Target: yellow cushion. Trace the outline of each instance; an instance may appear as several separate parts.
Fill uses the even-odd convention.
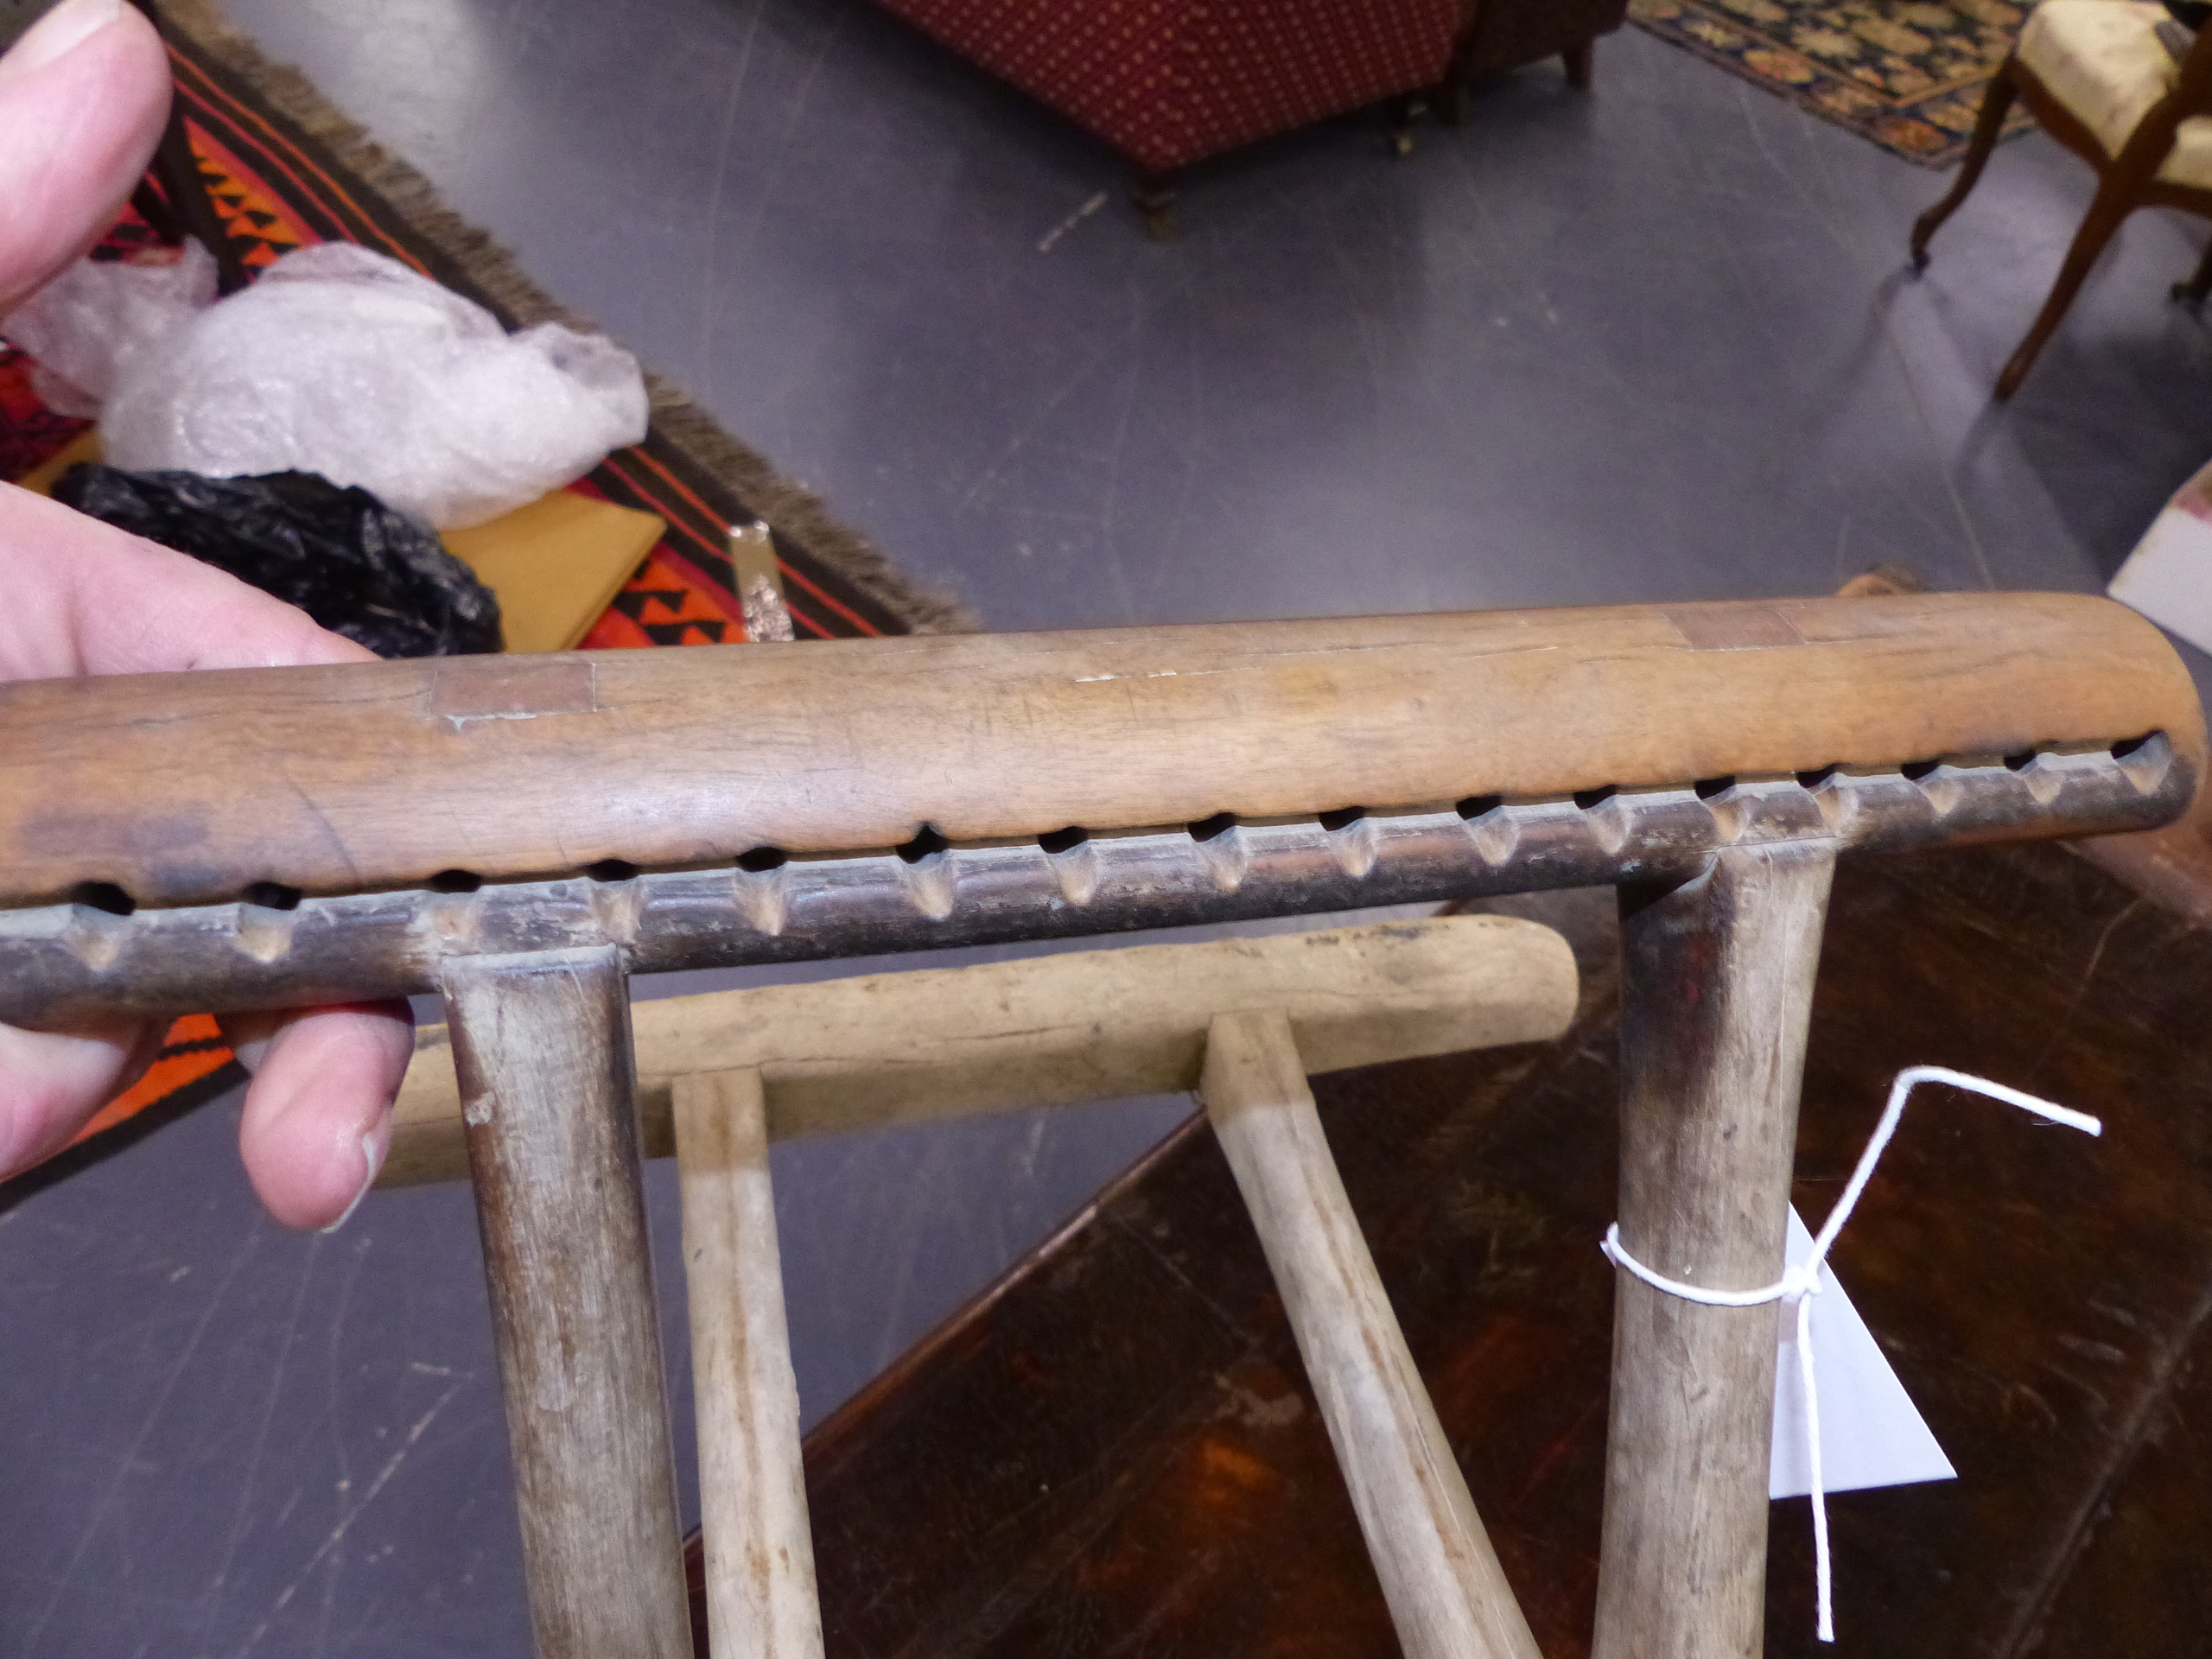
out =
[[[2136,0],[2044,0],[2031,15],[2019,39],[2018,56],[2055,98],[2092,131],[2109,156],[2117,153],[2146,113],[2173,86],[2179,67],[2155,30],[2167,14],[2163,5]],[[2212,189],[2212,116],[2184,120],[2159,177],[2169,181]]]
[[[2174,148],[2160,168],[2159,178],[2165,181],[2212,191],[2212,117],[2199,116],[2184,119],[2177,129]]]

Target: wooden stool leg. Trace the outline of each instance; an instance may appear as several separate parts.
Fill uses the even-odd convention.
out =
[[[625,976],[616,950],[605,947],[448,961],[442,973],[501,1366],[537,1659],[690,1659],[691,1649],[673,1466],[639,1165],[632,1060]]]
[[[1760,1289],[1781,1277],[1798,1100],[1813,984],[1833,865],[1831,849],[1805,842],[1724,850],[1705,876],[1662,894],[1623,893],[1621,1246],[1650,1270],[1701,1288]],[[1755,1659],[1762,1648],[1777,1314],[1771,1305],[1738,1309],[1704,1306],[1647,1286],[1623,1270],[1617,1274],[1614,1353],[1594,1659]]]
[[[790,1354],[768,1158],[765,1100],[760,1071],[747,1070],[678,1078],[673,1087],[673,1115],[682,1184],[684,1243],[692,1332],[710,1650],[719,1659],[820,1659],[823,1647],[801,1457],[798,1397]]]
[[[1501,1570],[1382,1286],[1325,1141],[1287,1017],[1274,1013],[1219,1014],[1211,1022],[1201,1090],[1206,1109],[1255,1222],[1348,1487],[1402,1644],[1409,1659],[1541,1659],[1538,1649]]]

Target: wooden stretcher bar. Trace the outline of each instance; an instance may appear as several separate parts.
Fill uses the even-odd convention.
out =
[[[1304,1068],[1317,1072],[1550,1038],[1572,1017],[1577,982],[1571,951],[1556,933],[1509,917],[1459,916],[1247,938],[1078,951],[951,969],[923,969],[658,999],[632,1007],[638,1118],[645,1156],[673,1154],[672,1104],[683,1079],[747,1071],[761,1079],[766,1135],[773,1140],[927,1122],[959,1116],[1192,1091],[1200,1086],[1209,1022],[1219,1014],[1272,1011],[1291,1020]],[[418,1028],[380,1186],[467,1178],[469,1171],[449,1027]]]

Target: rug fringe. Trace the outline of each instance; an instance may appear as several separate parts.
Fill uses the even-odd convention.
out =
[[[375,189],[414,232],[465,271],[470,282],[519,327],[550,321],[585,332],[603,333],[595,323],[556,302],[525,275],[515,259],[488,234],[443,204],[429,181],[330,104],[302,71],[270,59],[210,0],[164,0],[163,22],[243,80]],[[690,462],[721,481],[753,511],[918,634],[978,632],[982,625],[966,605],[947,594],[921,588],[861,534],[841,523],[813,493],[786,480],[763,457],[728,432],[681,387],[650,372],[646,378],[654,425]]]

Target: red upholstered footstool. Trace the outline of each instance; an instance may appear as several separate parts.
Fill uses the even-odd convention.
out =
[[[1130,157],[1140,171],[1139,200],[1157,230],[1164,228],[1169,175],[1207,156],[1344,111],[1445,86],[1469,12],[1469,0],[882,0],[882,3],[963,55],[1064,113]]]

